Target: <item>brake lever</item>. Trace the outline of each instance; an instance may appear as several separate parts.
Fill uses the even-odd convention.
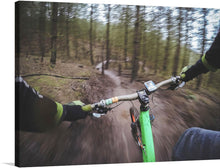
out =
[[[178,88],[182,88],[185,84],[187,82],[183,81],[178,87]]]
[[[175,89],[182,88],[185,84],[184,80],[183,82],[179,83],[181,84],[174,83],[176,84],[171,84],[171,86],[167,89],[173,90],[177,90]]]
[[[91,113],[93,114],[91,116],[96,118],[100,118],[102,116],[106,114],[95,113]]]
[[[100,118],[101,116],[106,115],[106,113],[112,109],[112,108],[101,107],[100,109],[100,107],[96,107],[95,111],[96,111],[98,112],[91,113],[91,116],[96,118]]]

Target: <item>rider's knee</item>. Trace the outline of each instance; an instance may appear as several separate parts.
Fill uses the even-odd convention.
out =
[[[211,159],[219,159],[220,157],[219,146],[220,148],[220,132],[216,131],[213,131],[195,127],[193,127],[186,130],[179,139],[175,146],[173,150],[173,160],[192,160]]]

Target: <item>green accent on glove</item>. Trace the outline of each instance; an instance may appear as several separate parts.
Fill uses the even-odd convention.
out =
[[[209,64],[205,57],[205,55],[203,55],[202,58],[202,62],[205,67],[209,70],[213,72],[214,72],[218,69],[217,68]]]
[[[190,67],[191,66],[186,66],[182,69],[181,73],[185,73]]]
[[[181,74],[180,73],[180,78],[183,79],[186,77],[185,73]]]
[[[185,66],[181,71],[180,76],[182,80],[186,77],[186,76],[185,72],[192,66]]]
[[[57,112],[55,117],[56,121],[56,123],[59,123],[63,113],[63,105],[57,102],[55,102],[57,106]]]
[[[88,112],[92,110],[92,108],[90,104],[88,105],[82,106],[82,110]]]

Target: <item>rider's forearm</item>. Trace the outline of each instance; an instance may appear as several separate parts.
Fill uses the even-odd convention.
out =
[[[193,79],[194,78],[203,73],[207,73],[209,71],[216,71],[219,67],[220,69],[220,32],[219,32],[216,37],[214,41],[209,49],[204,56],[195,63],[197,64],[195,64],[185,72],[185,76],[184,81],[186,81],[186,82]]]
[[[220,31],[219,31],[214,41],[208,51],[206,53],[204,57],[203,55],[202,61],[203,63],[206,67],[208,69],[211,71],[215,71],[216,70],[219,68],[220,68]]]
[[[203,73],[207,73],[209,71],[204,65],[202,62],[201,58],[200,60],[197,61],[196,64],[195,64],[185,72],[185,76],[184,81],[186,82],[193,79],[194,78]]]
[[[16,129],[20,130],[29,131],[44,131],[57,125],[60,119],[56,117],[62,117],[62,105],[60,106],[61,108],[59,111],[59,116],[58,113],[58,107],[56,103],[50,99],[44,96],[40,95],[37,91],[32,88],[20,77],[16,77],[15,89],[16,95],[15,94],[16,110]]]
[[[16,77],[16,113],[16,129],[20,130],[41,132],[53,128],[63,121],[73,121],[84,118],[87,116],[87,112],[84,111],[81,106],[77,105],[63,105],[48,98],[44,96],[39,94],[37,91],[32,88],[20,77]]]

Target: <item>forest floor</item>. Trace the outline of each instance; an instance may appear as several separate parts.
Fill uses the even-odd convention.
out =
[[[44,133],[19,132],[20,164],[24,166],[57,165],[84,164],[124,163],[141,162],[142,158],[141,152],[134,141],[131,133],[129,109],[131,103],[125,102],[104,116],[98,119],[92,118],[88,116],[86,119],[73,122],[63,122],[56,128],[48,132]],[[70,62],[63,62],[58,59],[55,68],[50,68],[48,58],[42,64],[38,58],[32,57],[28,59],[21,58],[19,71],[21,75],[41,73],[53,74],[74,77],[89,77],[89,80],[65,79],[47,76],[36,76],[24,78],[29,84],[42,94],[54,100],[64,104],[76,100],[81,100],[86,103],[92,103],[114,96],[132,93],[143,88],[143,83],[139,82],[130,83],[130,78],[123,76],[119,77],[113,69],[106,71],[103,77],[96,68]],[[156,117],[152,125],[155,147],[156,161],[171,161],[172,149],[180,136],[187,128],[194,127],[200,127],[215,130],[220,130],[220,97],[214,97],[210,94],[184,88],[173,91],[162,89],[150,96],[151,113]],[[134,105],[139,108],[138,101],[134,101]],[[155,82],[161,81],[155,77],[152,77]]]

